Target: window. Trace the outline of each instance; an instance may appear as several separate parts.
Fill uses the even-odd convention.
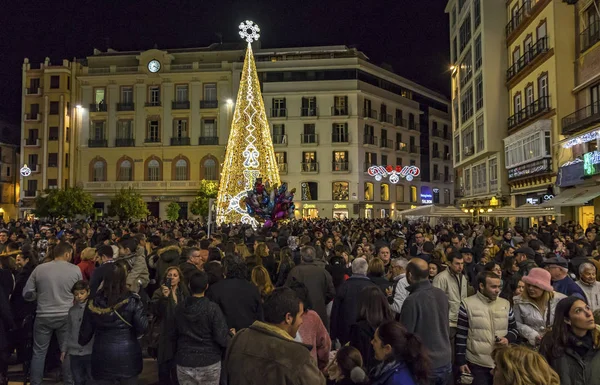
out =
[[[132,181],[133,179],[133,166],[131,161],[126,159],[120,162],[119,169],[118,180],[121,181]]]
[[[217,129],[216,120],[214,119],[203,119],[202,124],[201,136],[204,137],[208,137],[215,138],[218,136],[217,133]]]
[[[418,201],[417,194],[417,187],[415,186],[410,186],[410,203],[415,203]]]
[[[70,90],[71,88],[71,79],[68,75],[67,77],[67,90]]]
[[[520,92],[516,94],[515,94],[513,98],[513,111],[515,114],[522,110],[522,105],[521,94]]]
[[[536,29],[536,36],[538,41],[541,39],[545,38],[547,35],[547,27],[546,22],[541,23]]]
[[[160,164],[158,160],[154,159],[153,159],[148,162],[147,167],[147,180],[150,181],[159,181],[160,179]]]
[[[160,86],[149,86],[149,104],[152,106],[159,106],[160,104]]]
[[[478,165],[477,165],[472,168],[472,183],[473,192],[476,193],[487,192],[486,165],[487,164],[483,163]]]
[[[203,166],[204,178],[206,180],[217,180],[217,167],[215,160],[211,158],[204,160]]]
[[[105,121],[92,121],[92,131],[90,135],[90,139],[95,140],[104,140],[105,138]]]
[[[397,185],[395,186],[396,194],[396,202],[404,202],[405,199],[404,194],[404,185]]]
[[[49,135],[48,140],[53,141],[54,141],[58,140],[58,127],[49,127]]]
[[[180,181],[189,179],[188,174],[188,162],[184,159],[180,159],[176,162],[175,167],[175,178],[173,179]]]
[[[590,87],[590,101],[591,109],[592,114],[597,114],[600,110],[600,84],[596,84]]]
[[[540,108],[542,109],[548,106],[549,104],[548,95],[549,97],[548,90],[548,75],[549,74],[545,73],[539,77],[538,80],[538,97],[540,100]]]
[[[525,90],[525,105],[528,107],[533,105],[535,99],[534,98],[534,89],[533,84],[528,84]]]
[[[271,116],[274,117],[283,117],[287,116],[286,113],[286,98],[273,98],[272,101],[272,105]]]
[[[416,166],[416,161],[415,159],[411,159],[409,163],[411,166]]]
[[[58,159],[58,154],[56,153],[49,153],[48,156],[48,167],[57,167]]]
[[[39,113],[39,109],[40,111],[39,104],[37,103],[30,105],[30,114],[34,119]]]
[[[38,187],[37,189],[38,181],[34,179],[29,179],[27,182],[27,187],[26,196],[35,196],[35,194],[37,193]]]
[[[70,141],[70,129],[71,128],[67,127],[65,129],[65,140],[68,144]]]
[[[303,97],[302,100],[301,116],[316,116],[317,114],[316,97]]]
[[[461,123],[463,123],[473,116],[473,87],[469,86],[467,90],[462,94],[461,99]]]
[[[55,101],[51,101],[49,105],[50,108],[49,113],[51,115],[58,115],[59,113],[59,102]]]
[[[173,137],[176,138],[187,138],[188,136],[187,123],[187,119],[175,119],[173,123]]]
[[[374,199],[374,184],[371,182],[365,182],[364,185],[364,200],[367,201],[373,201]]]
[[[303,152],[302,155],[302,171],[305,172],[314,172],[318,171],[317,159],[316,152],[312,151],[308,152]]]
[[[377,153],[373,153],[367,152],[365,154],[365,164],[369,166],[376,165],[377,165]],[[365,171],[367,171],[366,168]]]
[[[467,17],[461,26],[459,31],[460,43],[460,51],[462,52],[463,50],[466,46],[471,38],[471,21],[470,17]]]
[[[494,158],[489,160],[489,181],[490,185],[497,185],[498,179],[497,160],[498,159]]]
[[[519,61],[521,55],[520,52],[520,46],[516,46],[512,54],[513,65],[517,65]]]
[[[480,1],[482,0],[474,0],[473,8],[474,16],[474,28],[477,29],[481,22],[481,6]]]
[[[280,172],[287,172],[287,153],[285,152],[275,152],[275,159],[278,166]]]
[[[160,128],[159,121],[157,120],[150,120],[152,121],[148,121],[148,128],[146,141],[148,142],[155,143],[160,142]]]
[[[30,88],[34,91],[40,88],[40,79],[38,78],[31,78],[30,81]]]
[[[349,200],[349,183],[347,182],[333,182],[332,185],[332,200],[337,201],[345,201]]]
[[[8,167],[6,169],[6,176],[9,177],[11,176],[11,169],[12,168]]]
[[[316,182],[302,182],[301,185],[301,200],[303,201],[307,201],[318,200],[318,183]]]
[[[469,192],[471,191],[471,171],[472,170],[468,169],[466,170],[465,171],[465,190]]]
[[[60,88],[60,76],[58,75],[54,75],[50,77],[50,88],[52,89],[56,89]]]
[[[332,168],[333,171],[348,171],[348,151],[334,151],[332,154],[333,163]]]
[[[121,103],[126,104],[132,104],[133,102],[133,87],[131,86],[125,86],[121,87]]]
[[[518,132],[519,136],[511,136],[505,140],[505,164],[507,169],[512,168],[527,163],[542,159],[549,156],[551,151],[550,128],[539,129],[541,128],[533,126],[534,131],[528,133]]]
[[[105,181],[105,162],[102,160],[96,160],[93,165],[93,172],[92,181],[97,182],[101,181]]]
[[[452,44],[451,55],[451,59],[452,63],[455,63],[458,59],[458,52],[457,37],[454,37]]]
[[[332,143],[345,143],[349,142],[348,125],[347,123],[333,123],[332,126]]]
[[[48,188],[51,189],[58,189],[58,184],[57,179],[48,179]]]
[[[105,103],[105,94],[106,92],[104,88],[97,88],[95,89],[94,90],[94,102],[96,105],[100,105]]]
[[[117,123],[117,139],[133,139],[134,136],[133,131],[133,121],[131,120],[118,120]]]
[[[456,21],[456,6],[454,6],[450,14],[450,22],[452,29],[455,25]]]
[[[470,49],[469,49],[463,60],[460,65],[459,70],[460,68],[460,85],[462,89],[465,85],[472,77],[473,72],[472,69],[472,53]]]
[[[390,199],[390,188],[389,184],[385,183],[382,183],[380,187],[380,197],[381,201],[389,201]]]
[[[217,87],[215,83],[206,83],[208,84],[204,84],[204,100],[207,101],[216,101],[217,99]]]
[[[484,118],[483,115],[479,115],[476,120],[476,132],[477,148],[477,152],[483,151],[485,144],[484,122]]]
[[[461,147],[460,146],[460,135],[459,137],[458,135],[454,137],[454,145],[455,161],[456,163],[460,162]]]
[[[38,154],[29,154],[28,159],[28,163],[27,163],[32,170],[34,170],[37,168],[38,162]]]
[[[388,159],[387,155],[382,154],[381,157],[381,161],[382,165],[388,165]]]
[[[176,88],[176,101],[179,102],[184,102],[189,100],[188,97],[188,85],[177,85]]]
[[[483,106],[484,101],[483,100],[483,77],[484,76],[480,75],[476,78],[475,83],[475,88],[476,96],[475,94],[476,102],[476,110],[480,110]]]
[[[348,115],[348,97],[346,96],[334,96],[334,100],[333,115],[336,116],[344,115]]]
[[[465,156],[472,155],[473,155],[474,149],[474,132],[473,125],[469,125],[469,127],[464,130],[463,129],[462,138],[464,147],[465,155]]]
[[[273,124],[272,131],[272,135],[273,143],[276,144],[285,144],[287,143],[287,139],[285,133],[285,125],[283,124]]]

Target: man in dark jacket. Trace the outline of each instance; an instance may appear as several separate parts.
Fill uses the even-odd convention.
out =
[[[331,315],[331,340],[338,339],[342,345],[346,344],[350,339],[350,331],[351,325],[357,321],[358,313],[358,304],[357,302],[359,294],[365,287],[373,286],[378,287],[367,277],[368,263],[364,258],[357,258],[352,263],[352,276],[341,285],[334,300]]]
[[[103,282],[106,275],[111,269],[112,264],[114,263],[113,254],[113,247],[106,245],[101,245],[96,249],[98,257],[101,261],[101,265],[95,269],[91,276],[90,283],[90,298],[94,297],[100,286]]]
[[[320,316],[323,323],[329,330],[329,320],[327,313],[326,306],[335,297],[335,290],[330,273],[325,270],[324,265],[319,264],[316,260],[316,251],[314,247],[310,246],[301,247],[301,254],[302,264],[294,267],[289,274],[286,283],[288,287],[295,281],[303,283],[307,287],[314,311]]]
[[[202,252],[199,248],[195,247],[183,248],[181,257],[186,260],[182,263],[181,263],[179,267],[182,272],[186,284],[190,283],[192,275],[200,271],[206,261],[202,256]]]
[[[518,264],[519,268],[519,273],[522,277],[528,275],[531,269],[537,267],[537,266],[534,260],[535,254],[534,250],[529,247],[525,246],[520,248],[515,251],[515,258]]]
[[[407,280],[410,285],[407,289],[410,293],[404,302],[400,316],[400,321],[406,328],[410,332],[418,335],[429,352],[432,363],[431,384],[449,384],[452,371],[452,354],[449,335],[449,305],[448,298],[442,290],[432,286],[429,280],[429,271],[427,262],[419,258],[413,258],[407,266]]]
[[[226,279],[220,281],[209,287],[206,294],[209,299],[219,305],[227,321],[228,328],[232,328],[238,331],[251,325],[254,321],[263,319],[261,297],[257,287],[246,279],[246,265],[238,256],[228,256],[224,258],[223,263]]]
[[[265,322],[257,321],[248,328],[237,333],[230,345],[227,353],[225,365],[229,385],[259,384],[264,385],[299,384],[324,385],[326,380],[309,353],[312,346],[303,344],[295,341],[296,334],[301,324],[304,311],[303,303],[299,300],[294,291],[286,287],[276,289],[265,301]]]

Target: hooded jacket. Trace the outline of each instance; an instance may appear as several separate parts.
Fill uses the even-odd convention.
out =
[[[176,362],[178,366],[189,367],[205,367],[219,362],[227,346],[229,332],[225,318],[219,306],[205,297],[187,297],[182,305],[176,308],[175,318],[176,322],[175,333],[177,344]]]
[[[162,280],[167,269],[172,266],[178,266],[180,262],[181,249],[176,245],[172,245],[159,249],[157,252],[158,260],[156,265],[156,269],[157,273],[156,279],[159,283]]]
[[[148,267],[144,255],[143,248],[138,248],[135,253],[125,256],[120,256],[114,259],[115,263],[121,260],[126,260],[130,268],[130,270],[127,276],[127,285],[130,290],[135,293],[138,293],[141,288],[147,287],[149,280],[149,276]]]

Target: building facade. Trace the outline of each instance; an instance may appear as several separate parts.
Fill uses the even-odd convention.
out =
[[[495,208],[510,204],[507,174],[504,170],[504,149],[502,141],[507,136],[506,117],[508,112],[506,103],[507,95],[503,74],[507,68],[506,50],[502,36],[506,22],[503,2],[497,1],[468,0],[450,0],[447,4],[445,12],[449,14],[451,58],[452,112],[453,158],[456,176],[456,193],[460,207],[477,215],[484,215]]]
[[[505,157],[505,166],[511,188],[512,204],[517,207],[527,203],[538,204],[553,198],[555,178],[559,166],[567,160],[564,153],[558,145],[562,138],[560,122],[563,117],[573,112],[575,105],[575,99],[572,92],[574,87],[573,64],[575,60],[574,17],[574,7],[561,0],[549,0],[523,1],[513,0],[506,3],[506,12],[508,20],[505,33],[506,49],[510,64],[506,72],[506,88],[508,92],[509,110],[507,122],[508,136],[504,139]]]
[[[24,151],[20,162],[37,166],[31,176],[22,179],[28,189],[21,194],[25,200],[47,188],[79,185],[92,194],[98,213],[107,213],[110,198],[122,187],[134,187],[142,194],[152,215],[165,217],[168,202],[177,201],[182,208],[180,217],[188,217],[188,204],[197,194],[200,179],[219,180],[243,62],[244,46],[215,44],[205,48],[116,52],[99,52],[78,62],[64,62],[60,69],[64,75],[58,90],[49,83],[55,69],[48,61],[35,70],[25,60],[24,69],[23,123]],[[448,102],[443,96],[370,63],[363,53],[343,46],[254,50],[282,180],[296,190],[296,217],[393,217],[398,210],[421,204],[438,203],[452,204],[454,199]],[[50,105],[56,99],[59,103],[59,117],[50,114]],[[52,147],[54,135],[55,124],[62,146]],[[43,162],[52,152],[55,162]]]

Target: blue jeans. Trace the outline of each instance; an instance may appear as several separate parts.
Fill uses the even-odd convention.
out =
[[[91,365],[91,355],[69,355],[72,376],[75,385],[86,385],[88,382],[92,384]]]
[[[429,379],[429,385],[450,385],[452,377],[452,365],[450,363],[446,365],[441,367],[435,368],[432,370]]]
[[[58,317],[36,317],[34,324],[33,337],[33,353],[31,363],[31,368],[30,381],[31,385],[42,385],[44,373],[45,360],[47,352],[53,333],[56,333],[59,346],[65,346],[66,340],[68,334],[67,329],[67,315]],[[62,364],[63,383],[66,385],[72,385],[73,383],[68,359],[65,359]]]

